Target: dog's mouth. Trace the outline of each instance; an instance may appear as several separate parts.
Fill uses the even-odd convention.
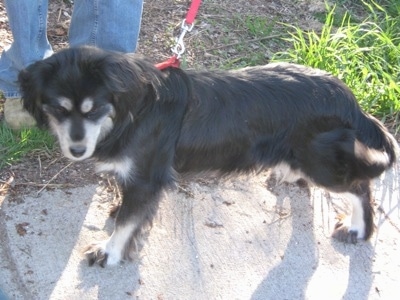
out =
[[[85,157],[85,154],[87,150],[87,146],[77,145],[75,146],[70,146],[69,148],[69,152],[75,160],[80,160],[85,159],[81,157]]]

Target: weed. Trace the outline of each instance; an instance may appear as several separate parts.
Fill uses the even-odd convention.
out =
[[[335,7],[331,8],[327,14],[324,26],[320,32],[308,32],[289,25],[291,37],[287,40],[293,45],[293,49],[286,52],[277,53],[272,60],[286,60],[314,67],[325,70],[339,77],[352,89],[363,108],[378,117],[398,119],[400,111],[400,15],[393,17],[387,13],[384,7],[372,2],[365,5],[370,15],[366,20],[360,23],[352,23],[350,17],[346,14],[341,18],[340,26],[336,29],[335,12]]]
[[[39,129],[35,128],[29,129],[24,129],[17,132],[13,131],[3,124],[0,124],[0,169],[7,165],[13,164],[19,160],[27,154],[34,151],[46,149],[49,151],[53,149],[55,142],[53,137],[47,131],[43,131]]]

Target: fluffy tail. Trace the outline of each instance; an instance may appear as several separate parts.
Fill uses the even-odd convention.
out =
[[[352,160],[353,172],[354,179],[372,179],[379,176],[386,170],[390,168],[396,161],[399,151],[399,147],[397,142],[393,136],[389,132],[380,121],[371,116],[362,114],[363,115],[359,121],[355,136],[355,140],[352,140],[350,148],[347,143],[343,149],[346,152],[348,159]]]
[[[367,166],[374,164],[381,167],[382,172],[390,167],[395,163],[400,152],[398,143],[393,136],[384,126],[384,125],[372,116],[366,115],[359,123],[357,139],[355,146],[355,155],[364,161]]]
[[[320,185],[341,191],[345,190],[355,182],[368,181],[379,176],[393,165],[398,154],[398,144],[394,138],[379,121],[371,117],[360,119],[361,126],[352,129],[343,127],[336,128],[316,134],[309,143],[308,148],[305,154],[301,156],[300,162],[302,170],[305,170],[307,175]]]

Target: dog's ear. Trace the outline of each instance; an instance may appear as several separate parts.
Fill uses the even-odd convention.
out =
[[[42,104],[42,91],[44,90],[46,78],[51,74],[50,66],[46,66],[43,62],[37,62],[27,68],[20,71],[18,78],[18,80],[22,96],[23,106],[35,119],[39,127],[47,127],[48,123],[47,117],[43,111]]]
[[[103,61],[102,71],[100,73],[104,76],[103,81],[106,86],[112,91],[119,94],[129,93],[137,99],[146,95],[149,87],[155,87],[161,85],[162,75],[158,70],[154,70],[153,65],[145,59],[135,54],[125,54],[121,55],[114,55],[107,57],[107,59]]]
[[[109,57],[103,65],[103,72],[99,72],[104,76],[103,82],[113,93],[128,96],[133,105],[138,106],[140,101],[144,99],[156,101],[161,99],[165,101],[177,100],[182,96],[177,94],[178,92],[183,95],[182,97],[186,99],[189,97],[191,84],[185,72],[180,69],[173,68],[163,72],[155,68],[153,63],[138,55],[134,54],[125,54],[125,55]]]

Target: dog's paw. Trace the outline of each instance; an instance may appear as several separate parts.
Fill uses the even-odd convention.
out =
[[[347,243],[351,243],[356,244],[358,239],[358,232],[356,231],[351,231],[349,227],[342,224],[337,223],[335,227],[335,229],[332,235],[332,237],[342,242]]]
[[[336,223],[334,233],[333,231],[332,237],[342,242],[347,243],[351,243],[356,244],[359,239],[364,239],[365,231],[363,228],[358,228],[357,226],[351,225],[350,221],[350,217],[346,217],[341,219]]]
[[[107,265],[115,265],[119,263],[122,259],[122,258],[121,254],[115,251],[107,251],[107,243],[97,243],[89,245],[84,251],[84,254],[88,260],[89,266],[94,266],[92,265],[97,264],[104,268]]]

